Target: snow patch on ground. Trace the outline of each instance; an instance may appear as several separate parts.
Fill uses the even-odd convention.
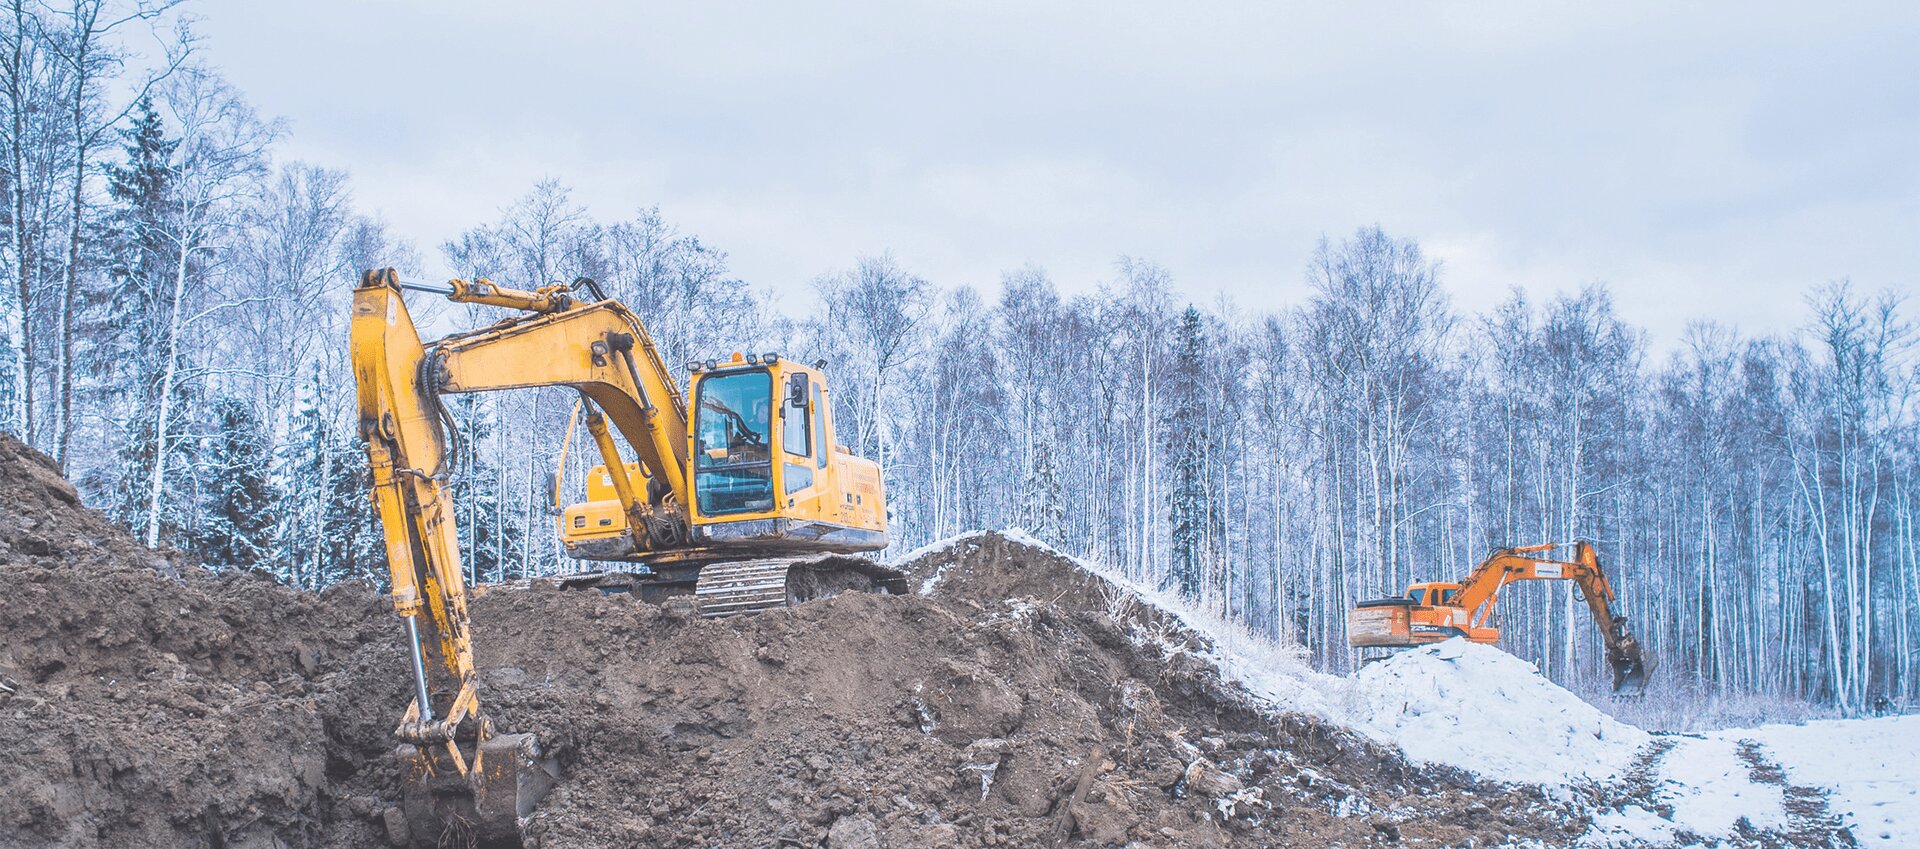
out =
[[[1560,785],[1576,779],[1605,780],[1625,770],[1651,738],[1646,732],[1617,721],[1540,675],[1535,666],[1498,649],[1457,639],[1405,651],[1361,669],[1347,680],[1346,721],[1374,737],[1397,744],[1414,761],[1448,764],[1500,781]]]
[[[1681,738],[1661,757],[1651,791],[1650,807],[1635,804],[1597,814],[1579,845],[1591,849],[1612,849],[1647,845],[1717,845],[1719,839],[1742,831],[1736,826],[1743,818],[1751,828],[1784,831],[1792,825],[1786,812],[1784,788],[1752,779],[1750,765],[1739,755],[1738,740],[1718,738]],[[1669,809],[1670,817],[1652,808]]]
[[[1714,736],[1757,741],[1767,757],[1780,765],[1790,783],[1829,790],[1829,809],[1840,816],[1864,849],[1903,849],[1920,846],[1920,715],[1871,719],[1813,721],[1802,725],[1768,725],[1757,728],[1719,732]]]
[[[1637,805],[1628,805],[1617,811],[1608,811],[1595,816],[1587,833],[1583,836],[1578,845],[1584,849],[1628,849],[1649,844],[1668,845],[1677,843],[1677,825],[1651,809]]]
[[[1776,785],[1755,782],[1751,777],[1751,768],[1739,755],[1736,740],[1722,738],[1682,739],[1661,761],[1662,784],[1657,791],[1662,799],[1673,806],[1675,822],[1687,831],[1702,835],[1723,835],[1733,832],[1735,823],[1744,816],[1752,826],[1763,829],[1780,829],[1788,826],[1783,789]]]

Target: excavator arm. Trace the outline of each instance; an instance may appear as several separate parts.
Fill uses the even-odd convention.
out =
[[[408,815],[418,828],[437,828],[449,821],[468,823],[479,833],[510,835],[557,775],[557,766],[531,735],[497,735],[481,709],[476,683],[465,571],[458,544],[451,493],[455,432],[440,395],[534,386],[571,386],[582,395],[590,430],[622,492],[621,507],[642,548],[667,548],[688,542],[685,404],[640,322],[620,304],[603,299],[583,305],[558,285],[529,292],[501,288],[488,281],[453,281],[439,292],[458,302],[481,303],[524,311],[482,330],[424,344],[401,296],[403,285],[392,269],[366,272],[353,296],[351,342],[362,434],[368,452],[375,507],[385,533],[394,608],[406,624],[414,694],[395,734],[421,754],[414,759],[420,803]],[[608,420],[632,446],[654,487],[633,486],[608,427]],[[437,808],[448,798],[467,799],[466,807],[451,816]]]
[[[395,609],[407,622],[416,672],[416,700],[399,735],[410,742],[439,743],[452,739],[456,725],[477,713],[464,571],[453,520],[451,422],[440,402],[440,395],[541,386],[567,386],[579,391],[588,410],[587,424],[623,494],[622,507],[642,549],[666,549],[688,543],[687,419],[684,400],[640,321],[623,306],[606,299],[580,304],[560,285],[529,292],[502,288],[486,280],[454,281],[438,291],[457,302],[481,303],[525,311],[481,330],[423,343],[401,296],[402,284],[393,269],[366,272],[354,294],[352,349],[359,395],[360,429],[367,444],[377,509],[385,529]],[[429,697],[428,667],[441,666],[455,681],[452,698],[437,715]],[[607,424],[632,446],[652,487],[642,487],[629,480]]]
[[[1543,555],[1562,546],[1553,543],[1503,549],[1492,554],[1460,582],[1415,584],[1407,596],[1363,601],[1349,614],[1349,641],[1352,646],[1397,648],[1434,642],[1458,635],[1482,644],[1496,642],[1500,631],[1490,621],[1501,592],[1515,581],[1570,580],[1577,584],[1602,635],[1616,693],[1637,693],[1644,689],[1647,671],[1642,648],[1627,628],[1627,618],[1618,612],[1616,595],[1591,543],[1581,541],[1575,544],[1575,557],[1570,561],[1553,559]]]
[[[1572,579],[1576,581],[1602,634],[1616,692],[1638,692],[1644,689],[1647,671],[1642,649],[1638,641],[1628,630],[1626,617],[1618,612],[1616,595],[1590,543],[1582,541],[1577,544]]]
[[[375,507],[385,532],[393,605],[407,625],[415,695],[397,734],[415,745],[446,744],[456,766],[464,772],[467,761],[452,741],[458,725],[474,714],[477,707],[465,581],[453,519],[447,431],[437,399],[422,384],[425,352],[400,294],[393,271],[368,272],[355,292],[351,336],[360,418],[359,426],[369,457]],[[454,696],[437,717],[430,696],[429,669],[439,665],[453,681]]]
[[[1591,543],[1583,540],[1575,543],[1575,557],[1570,562],[1537,556],[1561,546],[1552,543],[1500,550],[1487,559],[1462,583],[1455,604],[1470,611],[1469,621],[1474,628],[1486,628],[1501,590],[1513,582],[1532,580],[1569,580],[1577,585],[1602,635],[1616,692],[1638,691],[1644,688],[1646,669],[1640,645],[1627,629],[1627,619],[1616,608],[1617,597]]]

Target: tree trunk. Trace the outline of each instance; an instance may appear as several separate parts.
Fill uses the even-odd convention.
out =
[[[171,313],[168,326],[164,361],[156,413],[154,461],[149,477],[144,542],[150,548],[157,548],[160,541],[161,526],[160,511],[162,506],[165,474],[169,451],[168,429],[173,405],[174,386],[178,376],[179,352],[179,336],[182,329],[185,289],[193,243],[192,228],[182,228],[179,256],[171,289]]]

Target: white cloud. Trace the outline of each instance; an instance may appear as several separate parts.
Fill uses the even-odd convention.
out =
[[[1448,283],[1462,307],[1483,307],[1517,284],[1539,293],[1605,280],[1625,313],[1671,343],[1689,318],[1718,318],[1758,331],[1795,326],[1807,286],[1847,274],[1868,287],[1913,287],[1920,267],[1920,14],[1910,4],[1856,4],[1842,10],[1770,4],[1383,3],[1304,6],[1051,3],[865,4],[378,3],[366,0],[307,6],[204,0],[198,6],[214,60],[267,111],[294,119],[290,154],[353,170],[362,204],[377,208],[426,252],[551,175],[606,218],[657,202],[672,220],[730,252],[741,276],[805,297],[806,281],[860,253],[891,249],[914,270],[943,283],[990,284],[1002,269],[1037,261],[1072,291],[1092,288],[1122,253],[1158,260],[1202,302],[1222,290],[1254,308],[1297,301],[1313,242],[1372,222],[1420,240],[1448,265]]]

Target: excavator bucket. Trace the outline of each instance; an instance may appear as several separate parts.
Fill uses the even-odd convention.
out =
[[[1625,631],[1623,618],[1611,638],[1607,650],[1608,660],[1613,676],[1613,694],[1620,697],[1635,696],[1642,694],[1647,684],[1648,670],[1639,642]]]
[[[521,825],[561,775],[556,758],[543,751],[536,736],[528,734],[495,735],[479,745],[470,768],[463,773],[453,755],[440,746],[421,748],[402,746],[399,755],[411,765],[413,773],[403,796],[406,842],[413,847],[462,846],[477,849],[519,849],[524,845]]]

